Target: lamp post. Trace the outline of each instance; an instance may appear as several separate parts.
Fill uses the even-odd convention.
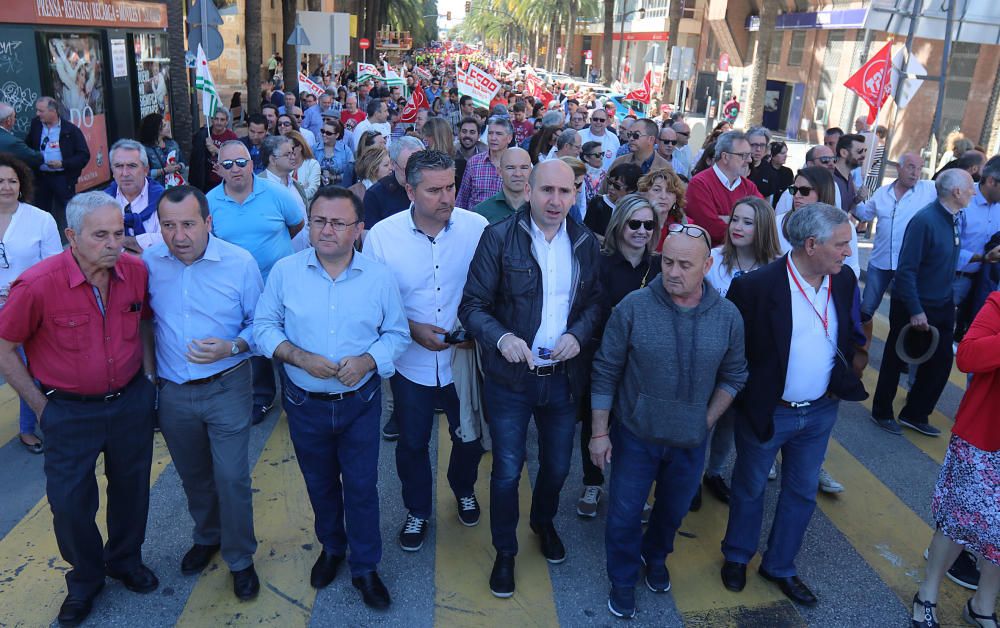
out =
[[[618,79],[621,80],[622,68],[622,63],[624,56],[625,45],[624,34],[624,27],[626,18],[634,14],[638,14],[640,19],[644,18],[645,9],[641,7],[627,12],[624,11],[626,0],[622,0],[623,4],[623,12],[620,24],[620,31],[618,65],[616,74]]]

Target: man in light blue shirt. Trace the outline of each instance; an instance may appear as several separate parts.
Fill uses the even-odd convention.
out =
[[[301,207],[288,189],[253,175],[253,164],[246,146],[237,139],[221,145],[218,159],[223,183],[206,193],[212,218],[212,234],[245,249],[253,256],[265,281],[273,265],[280,259],[293,253],[292,238],[304,227],[304,217]],[[253,424],[261,423],[271,409],[276,391],[273,368],[269,360],[256,356],[251,359],[254,381]]]
[[[382,550],[379,522],[378,469],[381,378],[394,375],[394,363],[410,342],[407,319],[396,281],[387,267],[353,250],[364,227],[362,203],[348,190],[337,187],[320,187],[309,208],[309,231],[311,247],[278,262],[272,270],[255,313],[254,337],[259,350],[284,362],[282,373],[283,406],[287,415],[290,434],[314,511],[315,533],[323,548],[309,576],[312,587],[323,588],[331,583],[350,546],[349,564],[353,582],[368,606],[381,609],[391,604],[389,594],[376,572]]]
[[[991,260],[984,248],[994,234],[1000,232],[1000,156],[994,156],[982,168],[979,181],[975,186],[976,192],[969,204],[959,215],[958,222],[961,247],[958,258],[955,280],[953,284],[954,302],[958,309],[956,325],[959,330],[966,330],[982,301],[978,299],[969,299],[977,283],[987,282],[994,285],[982,286],[975,292],[987,292],[997,289],[988,272],[982,272],[983,266],[997,263],[997,253]],[[978,304],[966,303],[973,300],[977,300]]]
[[[242,600],[254,598],[259,591],[259,580],[254,569],[253,556],[257,546],[254,533],[248,445],[251,422],[252,384],[248,355],[253,349],[253,313],[264,284],[254,259],[246,250],[212,236],[208,201],[200,190],[189,185],[167,189],[157,207],[163,241],[144,251],[143,258],[149,272],[150,304],[154,313],[152,328],[143,327],[145,350],[156,354],[160,426],[185,491],[192,520],[194,545],[181,560],[181,572],[188,576],[202,572],[219,548],[233,575],[235,595]]]

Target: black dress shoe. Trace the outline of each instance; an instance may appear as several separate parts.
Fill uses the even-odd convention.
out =
[[[706,474],[703,479],[704,485],[714,497],[723,503],[728,504],[730,497],[730,490],[725,481],[721,476],[711,475]]]
[[[206,545],[194,544],[190,550],[186,553],[182,559],[181,566],[181,573],[186,576],[193,575],[200,573],[209,565],[214,555],[220,550],[220,544]]]
[[[107,576],[122,582],[127,589],[136,593],[150,593],[158,588],[159,582],[156,576],[149,568],[141,564],[127,572],[123,573],[107,571]]]
[[[344,561],[344,556],[332,555],[323,550],[311,570],[310,583],[313,588],[320,589],[324,588],[330,584],[335,578],[340,565]]]
[[[388,608],[391,602],[389,593],[384,584],[374,570],[361,576],[352,578],[352,583],[354,587],[360,590],[364,603],[371,608],[382,610]]]
[[[746,575],[747,565],[745,564],[726,560],[721,568],[721,579],[726,589],[735,592],[739,592],[743,590],[746,584]]]
[[[513,595],[515,588],[514,570],[515,558],[514,554],[498,553],[492,570],[489,583],[492,594],[499,598],[508,598]]]
[[[541,552],[548,562],[555,564],[562,563],[566,558],[566,552],[563,544],[553,524],[536,524],[532,523],[530,526],[532,531],[536,534],[540,536],[541,546]]]
[[[66,597],[60,608],[57,620],[60,626],[77,626],[83,622],[89,615],[92,609],[92,605],[93,601],[104,587],[103,581],[97,590],[90,597],[82,597],[71,594]]]
[[[774,576],[766,572],[763,568],[759,568],[759,574],[765,579],[777,584],[784,595],[793,601],[799,604],[810,607],[816,605],[818,601],[816,597],[802,581],[797,576],[783,577]]]
[[[252,563],[250,566],[240,571],[232,572],[233,579],[234,593],[239,600],[249,600],[254,598],[259,594],[260,584],[258,576]]]

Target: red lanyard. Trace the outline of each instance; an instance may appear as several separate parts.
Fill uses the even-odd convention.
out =
[[[828,313],[828,309],[832,292],[832,276],[830,276],[830,281],[828,285],[828,292],[826,302],[822,316],[815,306],[812,299],[809,298],[798,280],[789,256],[786,260],[788,271],[801,294],[808,302],[816,315],[820,320],[824,329],[825,334],[829,339],[829,332],[828,328],[829,324]]]

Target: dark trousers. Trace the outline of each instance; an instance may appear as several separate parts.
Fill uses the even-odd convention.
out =
[[[443,409],[448,419],[452,448],[447,473],[450,487],[457,498],[473,495],[478,473],[478,467],[483,451],[479,440],[464,443],[457,433],[460,428],[460,405],[454,384],[438,387],[424,386],[411,381],[397,372],[390,380],[394,398],[400,436],[395,449],[397,472],[401,481],[403,501],[410,515],[429,520],[432,510],[432,492],[433,478],[430,461],[429,446],[436,408]]]
[[[550,524],[558,511],[560,493],[570,468],[576,424],[576,406],[571,395],[567,376],[563,372],[545,377],[527,374],[524,391],[514,391],[487,378],[483,388],[483,402],[487,413],[493,446],[493,461],[490,485],[490,514],[493,544],[498,552],[516,554],[518,549],[516,530],[519,518],[518,492],[520,476],[525,460],[528,423],[534,417],[538,433],[539,467],[533,491],[530,521],[534,524]]]
[[[271,359],[261,356],[254,356],[250,357],[252,372],[253,406],[270,405],[274,400],[276,393],[275,373]]]
[[[917,422],[927,421],[947,383],[952,366],[953,356],[953,334],[955,319],[955,309],[952,303],[941,306],[932,307],[924,306],[929,324],[937,328],[940,334],[938,348],[928,361],[916,367],[916,380],[907,395],[907,399],[899,418]],[[903,327],[909,323],[910,316],[904,304],[894,298],[890,303],[890,328],[886,341],[872,405],[872,416],[878,419],[894,418],[893,404],[903,364],[895,350],[896,342]]]
[[[590,400],[590,387],[588,383],[579,401],[578,408],[578,417],[581,422],[580,442],[581,465],[583,473],[583,486],[602,486],[604,482],[604,475],[601,469],[592,462],[589,450],[589,446],[592,435],[592,412]]]
[[[72,596],[91,597],[104,582],[106,570],[120,574],[142,564],[141,547],[145,536],[148,512],[150,471],[152,461],[155,387],[140,374],[127,385],[122,396],[109,402],[86,402],[49,399],[40,419],[47,440],[44,463],[47,495],[53,515],[54,530],[62,558],[73,567],[66,575],[68,590]],[[102,452],[104,456],[104,468],[107,481],[107,518],[108,540],[104,543],[95,520],[99,505],[98,485],[95,475],[95,462]]]
[[[66,206],[75,193],[75,187],[64,173],[53,173],[36,171],[34,205],[48,212],[55,218],[60,236],[65,240],[64,230],[67,226],[66,215]]]
[[[382,547],[379,523],[378,463],[380,438],[379,421],[381,404],[379,376],[374,375],[358,389],[356,394],[339,401],[328,401],[309,397],[307,392],[295,385],[282,370],[283,407],[287,415],[290,435],[314,513],[315,533],[324,550],[333,555],[345,556],[350,547],[349,564],[352,576],[359,576],[375,570],[381,559]]]
[[[639,438],[617,420],[611,430],[613,450],[606,538],[607,569],[611,583],[616,587],[634,587],[637,581],[642,557],[651,565],[664,563],[668,554],[672,553],[675,536],[697,490],[705,457],[706,447],[702,445],[689,449],[684,449],[651,443]],[[642,533],[641,514],[654,480],[657,484],[656,501],[646,532]]]

